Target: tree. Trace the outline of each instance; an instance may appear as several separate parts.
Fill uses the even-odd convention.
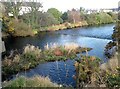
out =
[[[55,8],[50,8],[50,10],[49,8],[47,12],[51,14],[61,23],[63,22],[61,18],[62,14],[60,11]]]
[[[38,19],[41,26],[44,27],[53,25],[58,24],[59,24],[59,21],[55,19],[53,15],[47,12],[43,12],[45,13],[40,13],[39,15],[39,19]]]
[[[72,10],[67,12],[68,14],[68,21],[74,23],[81,21],[80,20],[80,15],[79,11],[75,10],[77,9],[72,9]]]
[[[80,13],[84,13],[83,14],[85,13],[85,8],[81,7],[80,8]]]
[[[64,12],[61,17],[63,19],[63,23],[64,22],[68,21],[68,13],[66,12]]]
[[[107,14],[111,16],[113,20],[117,20],[118,19],[118,15],[112,12],[108,12]]]
[[[86,20],[89,25],[93,25],[98,24],[97,20],[96,13],[90,13],[92,14],[87,14],[86,16]]]
[[[5,5],[5,9],[6,13],[5,11],[6,15],[10,16],[8,15],[11,14],[12,14],[15,19],[18,20],[19,13],[22,8],[22,2],[19,1],[21,0],[16,0],[12,1],[14,0],[10,0],[7,2],[0,2],[3,3],[4,7]]]
[[[30,26],[32,26],[32,28],[35,28],[39,26],[38,20],[39,12],[41,12],[40,9],[41,8],[43,7],[41,3],[39,2],[36,1],[38,0],[33,0],[30,2],[24,2],[24,6],[26,6],[29,11],[28,10],[29,14],[26,15],[26,16],[29,21],[28,21]]]
[[[81,7],[80,6],[79,12],[80,10],[80,19],[81,21],[85,21],[86,19],[86,13],[87,15],[85,8]]]

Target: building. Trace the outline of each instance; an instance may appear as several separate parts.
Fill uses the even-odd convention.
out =
[[[87,14],[95,13],[104,12],[109,12],[118,13],[118,12],[120,8],[106,8],[102,9],[88,9],[86,10]]]

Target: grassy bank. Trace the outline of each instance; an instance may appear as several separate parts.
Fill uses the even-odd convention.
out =
[[[49,26],[45,28],[47,31],[51,31],[62,30],[66,29],[75,28],[79,27],[88,26],[87,22],[85,21],[81,21],[83,22],[71,23],[68,22],[58,25]]]
[[[37,65],[43,62],[57,61],[61,60],[74,59],[77,57],[77,53],[81,53],[84,52],[89,51],[92,49],[90,48],[85,48],[81,47],[77,44],[73,43],[68,43],[70,44],[66,44],[63,46],[62,46],[55,44],[51,45],[53,46],[46,45],[44,49],[45,50],[42,50],[37,47],[30,45],[26,46],[23,51],[22,54],[14,54],[8,57],[4,57],[6,58],[2,61],[2,74],[4,78],[6,78],[11,75],[14,74],[19,73],[17,72],[28,70],[28,69],[36,67]]]
[[[87,21],[82,21],[73,23],[67,22],[56,25],[52,25],[44,27],[40,27],[40,28],[33,29],[25,23],[22,21],[18,21],[20,22],[13,20],[12,20],[8,22],[7,21],[6,19],[3,23],[3,28],[1,29],[3,29],[2,33],[2,37],[5,37],[10,35],[14,37],[20,36],[23,37],[29,36],[33,36],[37,34],[39,34],[39,32],[44,31],[54,31],[67,29],[80,27],[89,26],[95,26],[99,25],[106,24],[114,23],[114,21],[103,22],[99,22],[99,21],[94,22],[94,20],[90,21],[89,20]],[[4,28],[4,24],[5,26],[8,28]]]
[[[23,77],[25,76],[19,76],[21,77],[17,77],[16,79],[9,81],[5,81],[7,82],[2,83],[3,87],[10,88],[11,86],[11,89],[15,87],[15,88],[26,87],[60,87],[58,84],[50,82],[52,81],[47,77],[35,76],[31,78]]]

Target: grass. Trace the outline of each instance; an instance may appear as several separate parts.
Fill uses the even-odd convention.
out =
[[[116,54],[114,57],[113,57],[106,63],[101,64],[100,68],[102,69],[100,70],[105,70],[103,71],[107,70],[111,72],[112,73],[116,73],[117,70],[115,69],[119,66],[118,62],[118,58]]]
[[[67,22],[62,24],[50,26],[45,29],[48,31],[53,31],[66,29],[79,27],[86,26],[88,25],[86,21],[81,21],[83,22],[71,23]]]
[[[39,48],[32,45],[29,45],[25,46],[23,51],[22,54],[17,54],[12,57],[5,57],[5,58],[2,62],[2,74],[3,78],[8,79],[6,78],[10,76],[10,75],[18,73],[18,72],[28,70],[35,67],[39,64],[43,62],[57,61],[64,60],[64,61],[68,59],[75,59],[77,57],[77,53],[84,52],[87,50],[92,50],[89,48],[83,48],[74,43],[71,43],[67,44],[63,46],[55,44],[52,44],[52,46],[48,45],[46,45],[44,50],[39,49]]]
[[[79,45],[75,43],[68,44],[68,43],[64,45],[65,50],[75,50],[80,47],[79,46]]]
[[[2,84],[4,88],[5,87],[59,87],[59,85],[55,83],[51,82],[51,80],[47,77],[42,77],[37,75],[35,76],[31,77],[33,78],[29,78],[22,76],[16,78],[16,79],[6,82],[5,82]]]
[[[55,43],[54,43],[50,45],[47,44],[44,48],[46,50],[54,50],[58,48],[61,50],[63,50],[69,52],[73,52],[77,53],[84,52],[92,50],[92,48],[82,47],[81,47],[76,43],[66,43],[66,44],[62,46],[63,45],[59,45]]]
[[[101,64],[100,67],[100,72],[101,74],[100,75],[103,80],[104,80],[104,84],[108,87],[120,87],[120,72],[119,61],[116,53],[111,59],[108,59],[110,60],[106,63]]]

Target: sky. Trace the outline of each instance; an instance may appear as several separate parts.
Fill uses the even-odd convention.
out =
[[[118,4],[119,0],[40,0],[40,2],[42,2],[44,12],[45,10],[46,12],[48,8],[57,8],[59,10],[63,12],[69,10],[73,9],[71,8],[80,9],[78,8],[83,7],[87,9],[93,9],[108,8],[114,8],[118,7]]]

